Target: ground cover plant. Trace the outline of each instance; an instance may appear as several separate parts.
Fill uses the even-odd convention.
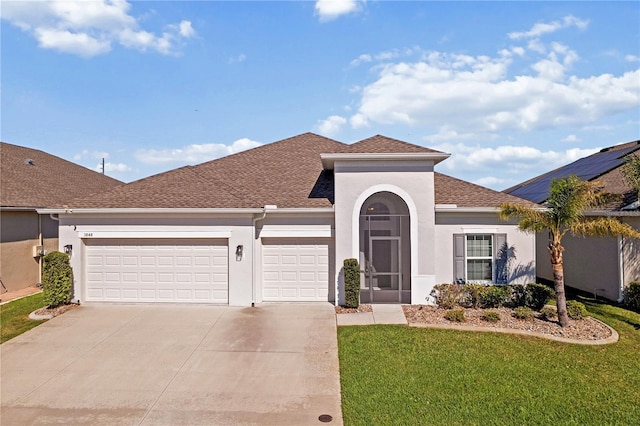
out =
[[[346,425],[493,425],[516,424],[538,425],[547,424],[577,425],[594,424],[636,424],[640,414],[640,356],[640,314],[609,304],[581,297],[576,298],[587,306],[590,314],[614,327],[621,335],[618,343],[600,346],[587,346],[563,343],[530,337],[452,330],[427,329],[402,326],[362,326],[338,328],[339,349],[344,421]]]
[[[37,294],[6,303],[0,306],[0,331],[1,329],[0,344],[19,335],[40,324],[45,321],[37,321],[29,319],[29,314],[38,309],[46,306],[43,293],[37,293]]]

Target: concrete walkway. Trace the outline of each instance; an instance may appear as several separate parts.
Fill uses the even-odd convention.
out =
[[[0,422],[3,426],[44,424],[87,425],[316,425],[331,417],[331,425],[342,425],[336,328],[334,306],[328,304],[263,304],[251,309],[202,305],[146,305],[86,304],[53,319],[1,345]]]
[[[336,322],[338,326],[361,325],[384,324],[402,324],[406,325],[407,321],[401,305],[397,304],[372,304],[372,312],[366,312],[339,314],[336,315]]]
[[[14,300],[29,296],[42,291],[42,289],[38,287],[33,286],[18,290],[2,293],[0,296],[0,304],[4,304]]]

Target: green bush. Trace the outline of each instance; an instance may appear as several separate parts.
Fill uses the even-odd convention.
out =
[[[540,311],[542,318],[547,320],[551,320],[557,317],[557,313],[556,309],[550,306],[544,306]]]
[[[462,290],[463,294],[461,298],[461,303],[466,307],[475,308],[479,308],[481,304],[481,300],[483,295],[487,292],[488,287],[483,285],[475,284],[464,284]]]
[[[585,305],[576,301],[572,300],[567,302],[567,312],[569,317],[575,320],[583,319],[587,315],[587,311]]]
[[[494,323],[499,321],[501,317],[499,312],[489,310],[491,311],[486,311],[483,316],[483,320]]]
[[[640,281],[632,281],[626,286],[624,293],[624,301],[626,305],[632,308],[636,309],[640,309]]]
[[[360,270],[357,259],[351,258],[349,259],[345,259],[343,263],[345,297],[345,307],[350,308],[359,308],[360,288]]]
[[[463,285],[455,284],[437,284],[434,288],[437,292],[436,300],[436,304],[441,308],[446,309],[451,309],[459,305],[465,296],[464,287]]]
[[[526,290],[526,286],[521,284],[517,284],[512,286],[511,291],[512,289],[511,296],[511,306],[515,307],[522,306],[526,306],[526,297],[527,293]]]
[[[526,320],[530,320],[534,318],[534,312],[531,308],[524,306],[519,306],[521,307],[516,307],[513,311],[513,316],[516,318]]]
[[[526,301],[525,305],[536,311],[540,311],[545,305],[554,295],[554,291],[546,285],[534,283],[531,283],[526,285]]]
[[[484,308],[497,308],[502,306],[509,302],[511,298],[511,286],[488,286],[484,292],[479,295],[480,301],[480,306]]]
[[[42,281],[44,297],[44,301],[49,307],[53,308],[63,304],[67,304],[71,301],[72,293],[73,277],[68,255],[60,252],[55,251],[48,254],[44,257],[44,262],[42,274]]]
[[[454,322],[464,322],[466,321],[465,316],[465,312],[463,308],[458,308],[456,309],[452,309],[446,312],[444,316],[447,320]]]

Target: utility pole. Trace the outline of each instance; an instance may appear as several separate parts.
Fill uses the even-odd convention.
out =
[[[105,159],[103,156],[102,160],[102,164],[101,166],[103,176],[105,173]]]

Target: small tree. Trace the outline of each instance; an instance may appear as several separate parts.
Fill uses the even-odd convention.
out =
[[[57,251],[52,251],[44,257],[44,261],[42,277],[44,300],[51,309],[63,304],[69,304],[72,294],[71,290],[73,281],[72,270],[70,264],[68,255]]]
[[[359,304],[360,288],[360,268],[356,259],[351,258],[344,260],[343,268],[344,276],[345,300],[345,307],[350,308],[358,308]]]
[[[574,176],[551,181],[550,194],[543,208],[524,206],[520,204],[508,203],[502,205],[500,215],[503,220],[514,218],[519,219],[519,228],[525,232],[534,233],[547,229],[551,233],[547,249],[550,255],[553,273],[557,304],[558,318],[562,327],[568,325],[569,319],[567,311],[564,280],[562,239],[568,233],[579,236],[623,236],[635,238],[640,238],[640,232],[612,217],[588,217],[584,214],[587,209],[599,206],[603,196],[598,190],[598,183],[594,182],[583,181]]]

